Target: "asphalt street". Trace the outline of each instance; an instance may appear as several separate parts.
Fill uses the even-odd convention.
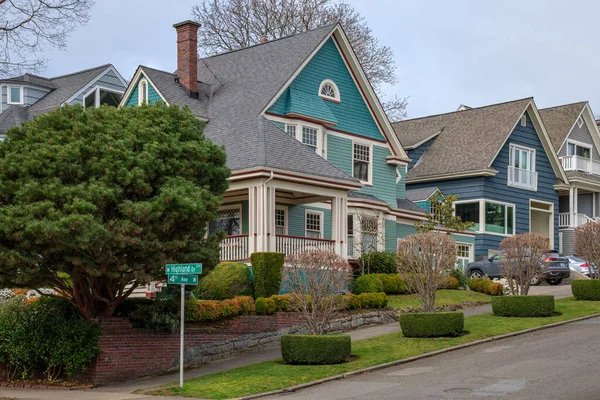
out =
[[[417,400],[470,399],[474,398],[524,400],[600,400],[600,317],[481,345],[428,358],[419,361],[313,387],[291,394],[269,397],[265,399],[305,400],[314,399],[406,399]]]

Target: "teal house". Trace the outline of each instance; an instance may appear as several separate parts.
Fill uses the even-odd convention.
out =
[[[425,219],[425,210],[406,198],[406,180],[409,157],[387,118],[378,99],[369,83],[341,26],[337,24],[206,58],[198,58],[197,24],[187,21],[176,25],[178,65],[175,73],[139,66],[121,101],[121,106],[137,106],[158,101],[188,107],[200,119],[206,122],[204,133],[211,141],[224,146],[232,175],[217,220],[210,225],[210,230],[223,230],[228,234],[222,244],[221,259],[247,261],[254,251],[275,251],[290,254],[317,249],[335,252],[351,259],[371,251],[395,251],[398,239],[415,232],[415,222]],[[472,246],[474,234],[466,233],[455,238]]]

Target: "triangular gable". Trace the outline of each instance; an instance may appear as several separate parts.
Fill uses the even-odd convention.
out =
[[[140,65],[137,70],[133,78],[127,88],[119,106],[138,106],[138,85],[141,80],[144,79],[148,82],[148,101],[151,105],[158,101],[162,101],[169,105],[161,93],[156,88],[156,86],[144,71]]]
[[[68,104],[84,93],[88,92],[88,90],[95,86],[95,84],[105,76],[105,75],[110,74],[116,78],[124,87],[127,87],[127,83],[115,67],[110,64],[106,69],[101,72],[93,79],[78,90],[66,100],[61,104],[65,105]],[[51,79],[57,79],[56,77]]]
[[[579,115],[578,115],[570,129],[557,153],[561,154],[566,144],[569,139],[575,139],[570,137],[577,124],[578,119],[582,118],[584,122],[588,129],[590,135],[595,147],[596,152],[600,153],[600,131],[596,123],[594,115],[590,107],[588,102],[586,102]]]
[[[365,75],[341,27],[337,25],[332,31],[304,62],[268,104],[262,112],[268,114],[301,116],[301,114],[290,109],[292,92],[301,91],[308,95],[315,97],[314,119],[321,122],[332,129],[375,140],[387,141],[393,155],[388,158],[388,162],[404,164],[408,161],[408,156],[395,135],[379,101]],[[340,93],[340,103],[325,101],[326,105],[337,121],[319,118],[319,115],[329,115],[318,101],[318,94],[320,83],[326,79],[331,79],[338,86]],[[328,71],[326,76],[322,74],[323,66]]]

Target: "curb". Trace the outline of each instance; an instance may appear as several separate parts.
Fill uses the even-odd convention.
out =
[[[557,322],[550,324],[519,331],[491,337],[472,342],[454,346],[415,356],[369,367],[341,374],[336,375],[305,383],[267,392],[236,398],[232,400],[250,400],[280,394],[288,394],[303,389],[329,382],[343,379],[357,375],[363,374],[407,363],[466,348],[472,347],[477,345],[522,335],[542,330],[565,325],[571,323],[598,317],[600,317],[600,313],[597,313],[569,320]]]

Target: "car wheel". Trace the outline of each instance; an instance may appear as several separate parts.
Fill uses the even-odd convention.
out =
[[[557,278],[559,279],[548,279],[547,282],[550,285],[559,285],[561,284],[563,280],[562,278]]]
[[[469,272],[469,277],[470,279],[481,278],[483,277],[483,275],[482,271],[478,270],[473,270]]]
[[[542,283],[542,279],[540,279],[537,275],[531,280],[530,285],[533,286],[538,286]]]

